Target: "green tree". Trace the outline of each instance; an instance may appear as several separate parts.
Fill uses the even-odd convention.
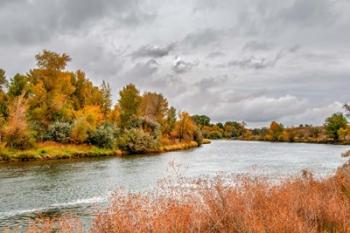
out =
[[[176,109],[174,107],[170,107],[170,108],[167,112],[166,122],[166,126],[164,132],[164,134],[170,135],[170,133],[174,130],[176,122],[177,117],[176,116]]]
[[[334,113],[333,115],[327,118],[324,124],[325,129],[328,136],[335,141],[338,141],[339,137],[339,130],[343,128],[346,128],[347,124],[347,120],[345,116],[341,113]]]
[[[111,109],[112,103],[111,97],[112,97],[110,85],[107,82],[103,81],[103,82],[99,90],[100,90],[101,94],[100,103],[101,109],[105,116],[109,113]]]
[[[24,75],[18,74],[16,74],[10,81],[8,91],[8,95],[11,99],[21,95],[24,91],[27,91],[28,87],[28,77]]]
[[[6,76],[6,72],[2,69],[0,69],[0,92],[4,92],[4,89],[7,84]]]
[[[120,112],[121,126],[123,128],[129,128],[132,120],[137,118],[137,113],[139,112],[139,108],[142,100],[138,89],[133,84],[129,84],[123,88],[120,92],[119,107],[120,105],[121,114]]]
[[[197,125],[198,126],[201,128],[204,126],[209,126],[210,124],[210,118],[208,116],[204,115],[193,115],[192,118],[193,120]]]
[[[7,96],[5,92],[5,88],[7,84],[7,82],[5,72],[3,69],[0,69],[0,118],[6,118],[8,115],[8,100]]]

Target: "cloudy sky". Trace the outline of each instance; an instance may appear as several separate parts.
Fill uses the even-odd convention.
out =
[[[213,121],[244,120],[251,127],[265,125],[274,119],[289,125],[302,123],[321,124],[326,116],[338,111],[342,111],[342,104],[350,100],[350,1],[346,0],[194,0],[38,0],[0,0],[0,67],[6,70],[9,77],[18,72],[25,73],[35,65],[34,55],[44,49],[67,53],[73,58],[68,69],[83,69],[94,83],[99,84],[103,80],[108,81],[113,89],[113,99],[117,101],[120,88],[128,83],[134,83],[143,91],[148,90],[162,92],[176,108],[196,114],[208,114]]]

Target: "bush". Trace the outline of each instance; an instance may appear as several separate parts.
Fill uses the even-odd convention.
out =
[[[70,123],[64,122],[55,122],[49,126],[45,139],[50,140],[52,140],[61,143],[68,143],[70,140],[70,135],[72,130],[72,126]]]
[[[93,132],[92,133],[89,138],[89,142],[92,144],[102,148],[112,148],[114,143],[114,137],[116,130],[114,126],[110,124],[104,124],[99,127]]]
[[[31,134],[28,130],[24,130],[24,132],[21,128],[17,127],[7,127],[4,132],[4,136],[6,143],[6,147],[23,150],[26,149],[33,147],[34,143],[34,140]]]
[[[138,129],[134,128],[135,129],[126,130],[123,134],[118,140],[118,147],[121,149],[126,151],[130,153],[143,153],[153,151],[159,149],[159,142],[158,138],[153,136],[148,133],[143,131],[142,129]]]
[[[71,133],[71,138],[73,142],[78,143],[83,143],[87,141],[89,137],[89,135],[93,130],[92,126],[89,123],[84,117],[80,118],[79,118],[74,122],[73,127]]]
[[[203,144],[203,137],[202,133],[200,129],[197,129],[194,133],[194,139],[197,143],[199,147],[200,146]]]

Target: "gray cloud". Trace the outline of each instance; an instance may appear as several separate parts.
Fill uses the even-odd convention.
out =
[[[29,1],[18,1],[5,4],[0,10],[0,25],[2,29],[0,33],[0,42],[5,43],[15,42],[22,44],[40,42],[46,41],[57,35],[68,32],[75,33],[87,29],[83,27],[91,27],[98,22],[106,18],[110,18],[118,26],[125,25],[136,25],[151,20],[155,17],[153,13],[143,12],[138,1],[139,0],[131,1],[115,0],[117,1],[103,0],[99,1],[93,0],[59,0],[47,1],[43,0]]]
[[[268,43],[256,41],[254,40],[247,42],[243,47],[242,49],[244,50],[255,51],[264,51],[272,49],[272,45]]]
[[[197,65],[197,64],[189,62],[187,62],[183,60],[179,57],[176,57],[174,61],[173,67],[172,68],[175,73],[180,74],[185,73],[191,71],[193,67]]]
[[[153,45],[149,45],[143,46],[138,49],[131,54],[132,57],[135,58],[142,58],[146,57],[157,58],[166,56],[174,49],[175,45],[176,44],[172,43],[164,47],[161,47]]]
[[[341,110],[341,103],[350,101],[350,95],[347,87],[350,85],[350,50],[348,44],[350,37],[350,2],[346,0],[252,0],[248,1],[234,0],[156,0],[152,1],[96,0],[1,0],[0,5],[0,67],[5,69],[9,77],[18,72],[25,73],[35,65],[34,55],[44,49],[70,53],[72,60],[69,69],[82,69],[97,84],[106,79],[112,85],[114,102],[118,97],[119,89],[127,83],[133,82],[143,91],[148,90],[161,92],[169,98],[169,102],[179,109],[194,113],[210,115],[214,121],[233,120],[245,120],[250,125],[265,125],[274,119],[289,124],[307,123],[319,124],[332,112]]]
[[[237,67],[243,69],[254,69],[256,70],[263,69],[271,67],[274,67],[278,61],[282,58],[282,53],[277,53],[273,58],[269,59],[263,57],[261,58],[253,56],[239,60],[234,60],[227,63],[227,66],[230,67]]]

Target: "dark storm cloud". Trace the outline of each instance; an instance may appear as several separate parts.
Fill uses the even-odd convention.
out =
[[[166,56],[174,49],[175,45],[175,43],[172,43],[164,47],[160,47],[155,45],[149,45],[143,46],[138,49],[131,54],[131,57],[134,58],[142,58],[146,57],[157,58]]]

